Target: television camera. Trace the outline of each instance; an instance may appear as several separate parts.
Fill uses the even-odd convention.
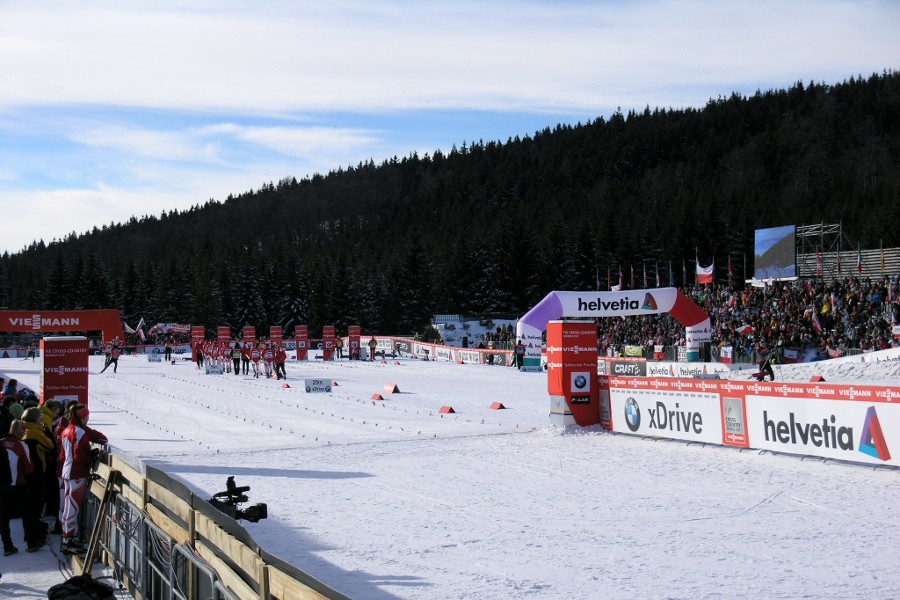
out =
[[[244,520],[255,523],[262,519],[267,518],[267,507],[266,503],[260,503],[241,509],[239,505],[248,501],[246,493],[250,490],[250,486],[236,486],[233,476],[228,476],[226,483],[226,491],[215,493],[209,502],[212,506],[236,520]]]

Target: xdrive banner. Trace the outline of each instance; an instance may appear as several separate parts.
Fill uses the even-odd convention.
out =
[[[614,431],[767,450],[877,465],[900,466],[900,388],[814,383],[739,382],[735,381],[611,377],[600,376],[601,410],[604,426]]]

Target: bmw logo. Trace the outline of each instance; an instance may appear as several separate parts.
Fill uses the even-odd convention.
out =
[[[587,382],[586,376],[579,375],[574,378],[574,386],[578,389],[582,389],[586,386]]]
[[[633,432],[637,432],[640,427],[641,420],[640,409],[637,402],[634,398],[628,398],[625,404],[625,408],[624,410],[626,423],[629,429]]]

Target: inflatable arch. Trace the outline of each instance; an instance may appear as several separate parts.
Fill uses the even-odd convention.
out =
[[[555,291],[548,294],[517,322],[517,339],[522,340],[526,348],[523,370],[540,370],[542,337],[549,321],[564,318],[590,319],[600,317],[635,316],[667,313],[685,326],[688,360],[693,361],[699,360],[700,343],[711,341],[710,321],[708,314],[677,288],[652,288],[654,289],[604,292]]]

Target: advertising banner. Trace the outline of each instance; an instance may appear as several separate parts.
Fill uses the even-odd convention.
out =
[[[330,393],[332,390],[330,381],[319,379],[304,379],[305,392],[310,393]]]
[[[217,340],[222,343],[227,343],[231,341],[231,332],[230,327],[224,326],[219,326],[217,329]]]
[[[88,338],[81,336],[70,337],[45,337],[40,341],[41,359],[40,396],[42,403],[54,397],[64,403],[70,400],[76,400],[84,406],[88,407],[89,351]]]
[[[307,361],[308,345],[308,327],[305,325],[296,325],[295,330],[296,360]]]
[[[245,342],[256,342],[256,332],[254,326],[244,326],[242,329],[242,340]]]
[[[325,325],[323,328],[323,361],[329,361],[333,359],[335,348],[335,340],[336,338],[334,326]]]
[[[646,363],[646,375],[650,377],[683,378],[706,377],[726,373],[732,371],[732,365],[725,363],[716,363],[712,362],[706,363],[689,363],[664,361]]]
[[[900,464],[900,426],[900,406],[877,401],[825,401],[807,398],[798,398],[787,404],[782,398],[765,395],[748,395],[749,435],[754,448],[876,464]]]
[[[626,378],[601,376],[599,384],[604,405],[609,394],[608,409],[601,407],[602,424],[613,431],[766,450],[876,465],[900,466],[900,388],[816,383],[752,382],[725,380],[691,379]]]
[[[361,342],[361,328],[357,325],[352,325],[348,327],[348,339],[349,355],[351,360],[356,360],[361,358],[360,346]]]
[[[623,424],[625,432],[635,434],[718,444],[722,444],[721,425],[721,408],[718,394],[695,391],[675,391],[651,389],[629,389],[611,388],[610,393],[611,420],[618,429],[624,429],[618,425]]]
[[[71,331],[82,332],[100,330],[105,342],[119,341],[124,340],[124,331],[118,310],[84,310],[80,311],[0,311],[0,331],[10,332],[41,333],[54,333]]]
[[[685,327],[686,359],[693,361],[699,360],[701,344],[711,339],[711,333],[709,315],[677,288],[654,288],[646,290],[598,292],[555,291],[550,293],[523,316],[517,323],[517,339],[523,340],[526,349],[523,370],[536,370],[540,368],[540,339],[542,333],[551,319],[570,318],[590,318],[635,316],[668,313]]]
[[[599,401],[597,381],[597,329],[594,321],[550,321],[547,325],[548,391],[551,397],[551,420],[560,424],[566,425],[575,423],[582,426],[599,423]],[[560,399],[564,399],[564,406]]]
[[[727,445],[743,447],[749,447],[749,437],[747,429],[747,416],[746,405],[743,398],[738,393],[730,396],[721,393],[722,428],[723,434],[723,443]]]
[[[283,342],[283,331],[281,326],[269,326],[269,337],[271,341],[279,343]]]
[[[637,360],[622,360],[613,359],[605,361],[606,365],[607,373],[614,376],[646,376],[647,372],[648,364],[645,359]]]

